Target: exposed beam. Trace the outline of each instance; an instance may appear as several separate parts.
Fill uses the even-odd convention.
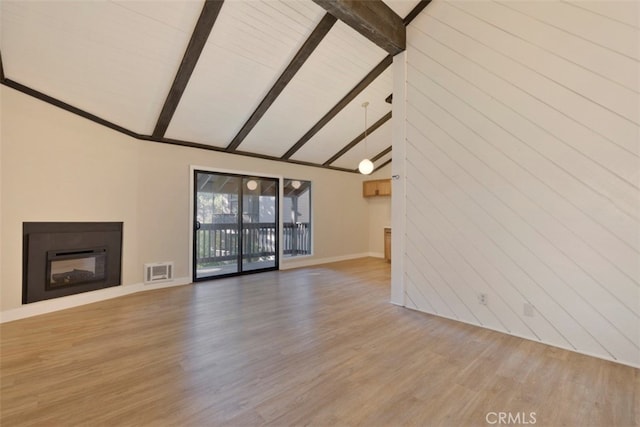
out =
[[[320,22],[298,51],[287,67],[235,137],[225,150],[234,152],[255,126],[291,80],[330,30],[336,21],[335,17],[327,12]]]
[[[1,51],[0,53],[0,81],[4,81],[5,80],[5,76],[4,71],[2,58]]]
[[[385,155],[392,151],[392,147],[390,145],[389,147],[382,151],[372,158],[370,160],[373,162],[377,161]],[[372,172],[373,173],[377,170],[391,162],[392,159],[389,159],[379,166],[375,168]],[[352,170],[352,172],[357,173],[359,173],[359,169],[357,168]]]
[[[392,56],[388,55],[355,87],[318,122],[298,141],[282,156],[282,159],[288,159],[304,145],[324,126],[334,117],[350,102],[383,72],[392,62]],[[408,25],[432,0],[421,0],[407,16],[403,21],[403,25]]]
[[[391,55],[396,55],[406,49],[406,30],[403,20],[388,6],[381,0],[312,0],[336,17],[347,24]]]
[[[320,164],[304,161],[295,160],[291,159],[283,159],[279,157],[264,155],[257,153],[244,152],[240,151],[236,151],[232,154],[237,154],[267,160],[279,161],[283,161],[288,163],[306,166],[316,167],[328,169],[345,172],[353,172],[352,169],[333,166],[325,166]]]
[[[152,135],[157,138],[162,138],[165,134],[197,63],[222,6],[224,0],[206,0],[195,27],[179,68],[173,82]]]
[[[389,147],[382,151],[372,158],[370,160],[373,162],[377,161],[385,155],[391,152],[392,150],[392,146],[389,146]]]
[[[1,82],[6,86],[33,97],[45,102],[77,115],[114,130],[135,138],[140,137],[140,135],[130,130],[92,114],[38,91],[9,79],[4,78]]]
[[[389,159],[377,167],[375,167],[373,171],[370,173],[372,174],[392,162],[392,159]],[[358,168],[354,169],[350,170],[355,173],[360,173]]]
[[[223,152],[227,149],[194,142],[165,138],[164,136],[144,135],[135,132],[38,91],[6,78],[3,67],[2,57],[0,52],[0,84],[4,85],[25,94],[111,129],[131,137],[135,139],[218,152]],[[357,173],[357,170],[317,164],[309,162],[293,160],[288,158],[295,152],[337,114],[345,106],[356,97],[359,93],[391,64],[392,56],[388,56],[379,64],[328,113],[293,147],[282,158],[254,153],[235,151],[234,154],[244,156],[339,171]],[[431,0],[422,0],[403,21],[407,25],[418,15]],[[214,21],[224,0],[207,0],[201,16],[207,11],[210,3],[218,6]],[[185,81],[184,86],[176,102],[171,114],[173,114],[198,58],[196,57],[191,70]],[[179,70],[171,90],[173,90],[182,74]],[[388,164],[390,160],[379,167],[375,170]],[[208,34],[204,39],[203,46],[207,39]],[[386,154],[386,150],[378,156]],[[197,31],[194,30],[193,40]],[[165,109],[169,100],[168,96]],[[186,52],[183,64],[187,56]],[[167,122],[167,128],[170,119]],[[162,134],[166,131],[166,127]]]
[[[432,0],[420,0],[420,1],[412,10],[403,20],[405,26],[408,26],[420,13]]]
[[[374,172],[384,167],[392,162],[392,159],[390,159],[386,161],[377,167],[375,168]]]
[[[359,135],[350,142],[345,146],[338,152],[324,163],[323,164],[324,166],[328,166],[354,147],[361,141],[365,138],[365,135],[370,135],[377,129],[389,120],[392,116],[392,112],[390,111],[372,125],[364,132]]]
[[[195,142],[166,138],[167,137],[158,138],[151,135],[143,135],[130,130],[64,102],[16,82],[5,78],[4,80],[0,80],[0,84],[52,105],[123,134],[138,140],[154,142],[218,152],[225,152],[225,148]],[[356,171],[346,168],[331,166],[322,166],[324,165],[309,162],[286,159],[279,157],[264,155],[257,153],[236,151],[232,154],[243,156],[307,166],[338,171],[344,172],[355,173]]]
[[[282,156],[282,159],[288,159],[296,152],[323,127],[359,94],[384,71],[392,64],[392,57],[388,54],[379,64],[346,95],[302,137]]]
[[[432,0],[421,0],[403,20],[405,26],[408,26]],[[388,153],[392,151],[392,146],[390,146],[371,159],[373,163],[378,160]],[[384,167],[392,162],[392,157],[374,169],[374,172]],[[391,94],[384,100],[389,103],[392,103],[393,99],[393,94]]]

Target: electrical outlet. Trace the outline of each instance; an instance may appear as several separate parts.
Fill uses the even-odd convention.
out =
[[[524,316],[531,317],[535,316],[534,315],[534,307],[532,304],[525,302],[523,308],[523,310]]]
[[[478,295],[478,300],[479,304],[483,305],[487,305],[488,299],[488,295],[485,293],[481,293],[479,294]]]

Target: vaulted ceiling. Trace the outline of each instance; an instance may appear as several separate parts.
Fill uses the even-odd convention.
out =
[[[391,56],[399,50],[392,40],[380,40],[380,31],[348,21],[355,10],[337,11],[336,6],[351,7],[348,1],[311,0],[141,1],[130,0],[58,1],[2,0],[1,5],[0,74],[1,83],[136,138],[348,171],[353,171],[366,154],[378,168],[391,161],[391,104],[385,101],[392,92]],[[389,15],[365,11],[375,18],[395,18],[404,26],[430,1],[420,0],[384,0]],[[368,102],[366,147],[364,141],[365,115],[362,103]],[[392,25],[383,20],[377,24],[383,29]],[[360,2],[368,8],[374,2]]]

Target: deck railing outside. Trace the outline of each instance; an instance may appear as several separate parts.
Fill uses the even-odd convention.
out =
[[[225,223],[213,224],[201,223],[196,241],[198,245],[197,249],[197,260],[199,264],[214,264],[218,262],[237,259],[238,253],[238,225],[234,223]],[[275,243],[277,238],[275,223],[246,223],[242,225],[244,229],[243,244],[243,259],[252,259],[273,256],[276,249]],[[309,223],[284,223],[283,228],[283,238],[281,242],[284,255],[299,255],[311,253],[311,243]]]
[[[310,224],[307,222],[301,222],[297,223],[283,223],[283,254],[292,256],[299,255],[307,255],[311,254],[311,235]]]

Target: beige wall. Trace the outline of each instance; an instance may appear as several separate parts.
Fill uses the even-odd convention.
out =
[[[176,277],[187,277],[189,273],[189,237],[190,229],[189,206],[190,165],[229,170],[247,171],[313,181],[314,254],[310,262],[369,253],[368,225],[368,204],[361,196],[361,176],[353,174],[136,140],[2,86],[1,175],[2,181],[1,304],[2,311],[21,306],[21,233],[23,221],[124,221],[123,262],[123,286],[137,284],[143,281],[143,263],[161,261],[175,261]]]

